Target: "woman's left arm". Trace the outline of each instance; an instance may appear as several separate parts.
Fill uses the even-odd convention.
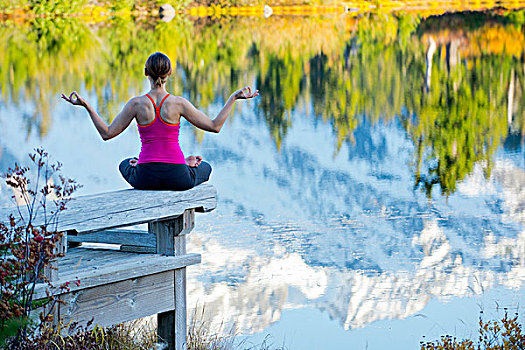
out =
[[[67,97],[66,95],[62,94],[61,98],[72,104],[82,106],[86,109],[92,120],[97,130],[104,141],[111,139],[123,132],[129,125],[135,116],[135,108],[133,107],[135,103],[135,98],[128,101],[120,113],[115,118],[112,123],[108,126],[91,105],[74,91]]]

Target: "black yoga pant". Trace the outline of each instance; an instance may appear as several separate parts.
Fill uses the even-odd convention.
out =
[[[134,158],[129,158],[122,161],[119,166],[119,170],[124,178],[130,185],[136,189],[149,190],[185,190],[190,189],[208,180],[212,170],[210,165],[204,161],[197,167],[190,167],[184,164],[156,163],[148,163],[138,164],[134,167],[130,165],[129,161]]]

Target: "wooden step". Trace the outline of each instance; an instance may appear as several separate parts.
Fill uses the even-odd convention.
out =
[[[167,256],[160,254],[148,254],[124,252],[115,250],[90,249],[81,247],[69,250],[66,256],[58,260],[59,276],[57,281],[53,281],[53,286],[59,286],[69,281],[70,292],[121,281],[178,269],[200,263],[201,259],[201,254],[187,254],[176,256]],[[34,297],[35,300],[46,297],[47,284],[41,283],[36,285]],[[54,295],[61,293],[57,291],[49,291]],[[75,280],[80,280],[80,285],[76,285]]]

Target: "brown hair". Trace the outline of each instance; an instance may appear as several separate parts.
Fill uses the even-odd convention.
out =
[[[152,78],[156,86],[162,86],[162,84],[166,83],[167,79],[172,73],[172,67],[170,59],[164,54],[160,52],[155,52],[147,59],[145,67],[145,73]]]

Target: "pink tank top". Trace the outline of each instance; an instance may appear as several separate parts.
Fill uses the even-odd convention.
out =
[[[156,162],[178,164],[185,164],[185,158],[179,144],[179,135],[180,123],[172,124],[165,122],[161,117],[160,110],[164,102],[169,95],[168,93],[162,100],[158,108],[153,99],[147,93],[146,95],[153,104],[155,111],[155,117],[153,121],[146,125],[138,125],[138,129],[141,141],[141,151],[139,157],[138,164]]]

